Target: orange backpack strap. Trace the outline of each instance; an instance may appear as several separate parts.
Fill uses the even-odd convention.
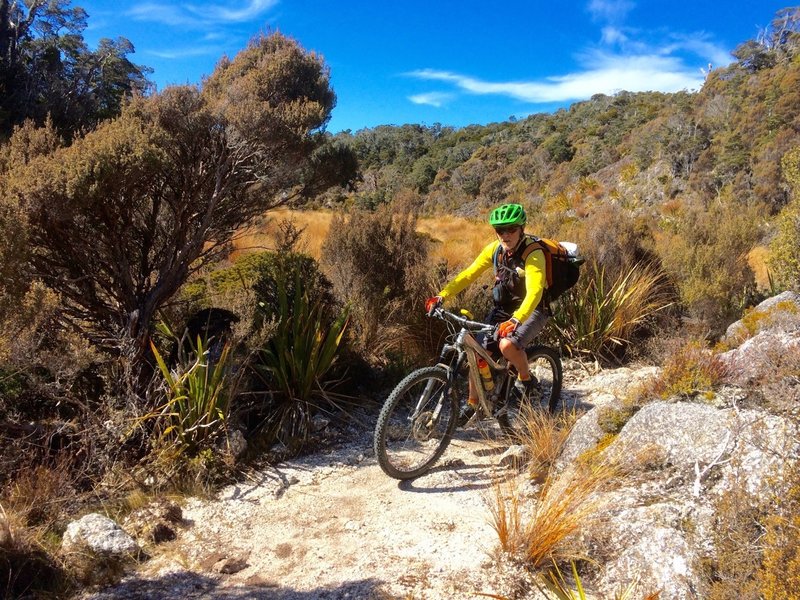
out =
[[[521,254],[522,261],[525,262],[530,254],[537,249],[541,249],[545,257],[546,273],[546,283],[549,288],[552,284],[552,253],[558,253],[559,246],[557,242],[532,236],[527,236],[531,239],[528,244]]]

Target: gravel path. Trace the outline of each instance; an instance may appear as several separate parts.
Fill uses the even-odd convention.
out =
[[[524,486],[525,479],[498,463],[506,447],[493,420],[467,430],[459,430],[437,466],[426,475],[406,483],[390,479],[379,469],[371,449],[375,415],[363,428],[333,431],[337,441],[321,452],[282,463],[254,473],[247,481],[222,489],[214,500],[191,499],[182,507],[186,526],[176,541],[161,546],[157,555],[142,565],[139,573],[113,588],[85,596],[84,600],[139,599],[266,599],[289,600],[331,599],[404,599],[425,600],[475,598],[506,594],[520,572],[497,557],[498,538],[490,523],[496,481],[517,475]],[[565,367],[565,388],[561,398],[570,410],[591,405],[594,390],[608,390],[631,376],[625,369],[605,380],[588,378],[580,369]]]
[[[136,576],[115,587],[88,597],[97,600],[114,598],[303,599],[473,598],[497,592],[502,585],[495,555],[497,537],[489,522],[488,504],[494,495],[493,483],[510,472],[497,461],[506,447],[499,439],[497,426],[482,426],[457,433],[438,466],[426,475],[406,483],[388,478],[377,465],[371,449],[371,431],[365,431],[323,453],[292,460],[260,472],[253,480],[224,488],[214,501],[190,499],[184,507],[185,530]]]

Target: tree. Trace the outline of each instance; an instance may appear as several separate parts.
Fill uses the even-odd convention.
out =
[[[102,120],[119,114],[124,99],[134,93],[147,91],[151,86],[146,77],[149,69],[135,65],[126,57],[134,51],[133,45],[125,38],[100,40],[97,50],[89,50],[81,35],[86,26],[87,14],[81,7],[70,8],[68,0],[0,0],[0,138],[10,135],[12,128],[30,117],[41,125],[49,114],[60,133],[69,137],[77,130],[93,127]]]
[[[191,274],[216,256],[238,229],[263,212],[301,195],[304,189],[322,187],[322,181],[311,182],[307,178],[332,175],[328,170],[309,167],[315,151],[327,140],[322,131],[336,100],[322,59],[280,34],[258,37],[233,60],[223,59],[201,89],[192,86],[170,87],[147,98],[135,98],[116,120],[106,122],[74,143],[9,170],[4,201],[21,206],[28,220],[32,273],[61,295],[64,319],[102,348],[117,353],[129,348],[134,364],[146,371],[148,339],[156,311],[168,301]]]

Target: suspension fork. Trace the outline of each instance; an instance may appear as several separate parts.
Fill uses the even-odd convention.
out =
[[[448,397],[449,391],[455,384],[455,376],[463,362],[463,354],[457,357],[453,366],[449,366],[445,361],[448,355],[455,350],[452,346],[446,345],[443,348],[439,358],[438,364],[444,366],[447,371],[447,381],[442,391],[431,416],[431,421],[436,422],[442,409],[445,399]],[[436,381],[431,379],[427,384],[416,404],[414,411],[408,418],[412,422],[418,418],[433,392]]]

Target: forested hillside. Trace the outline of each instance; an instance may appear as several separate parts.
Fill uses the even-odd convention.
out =
[[[416,196],[422,211],[430,215],[449,213],[477,217],[485,215],[491,205],[507,201],[520,202],[533,210],[534,230],[545,236],[577,238],[597,261],[615,271],[621,257],[658,260],[679,288],[684,306],[694,317],[705,318],[718,328],[748,302],[754,292],[753,266],[762,265],[765,252],[755,252],[749,265],[746,258],[755,248],[773,243],[775,253],[786,248],[787,240],[775,241],[780,222],[797,214],[789,205],[800,158],[800,10],[784,9],[759,39],[742,43],[734,53],[736,60],[729,67],[713,69],[697,93],[619,93],[613,96],[599,95],[552,114],[534,114],[524,119],[459,129],[415,125],[387,126],[340,134],[357,154],[364,177],[351,201],[357,206],[371,209],[400,197]],[[790,287],[796,280],[796,256],[774,256],[769,268],[775,284]]]

